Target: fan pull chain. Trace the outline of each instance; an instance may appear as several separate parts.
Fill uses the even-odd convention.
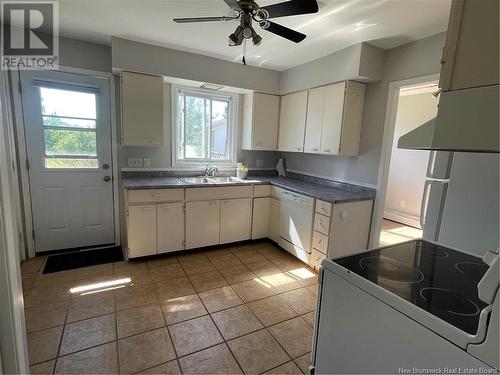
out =
[[[243,56],[242,61],[245,66],[246,66],[246,45],[247,41],[245,38],[243,41]]]

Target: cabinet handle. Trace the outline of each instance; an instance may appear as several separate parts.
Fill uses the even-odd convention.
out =
[[[210,202],[209,203],[210,206],[216,205],[217,202],[213,201],[212,201]]]
[[[318,148],[313,148],[312,151],[318,151]]]
[[[302,149],[302,147],[297,147],[296,149],[299,151],[303,150]]]
[[[148,211],[153,210],[153,207],[144,207],[142,208],[144,211]]]
[[[326,149],[322,151],[327,152],[328,152],[328,153],[332,151],[330,149]]]

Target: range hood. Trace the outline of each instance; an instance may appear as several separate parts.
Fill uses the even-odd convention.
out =
[[[400,137],[398,143],[398,148],[422,150],[433,150],[467,152],[483,152],[496,153],[500,152],[499,141],[499,89],[499,85],[493,85],[441,92],[437,116],[410,132]]]

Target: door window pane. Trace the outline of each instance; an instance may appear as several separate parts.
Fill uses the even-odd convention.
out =
[[[51,127],[67,127],[74,128],[95,129],[96,127],[96,120],[77,119],[73,118],[61,117],[47,116],[43,116],[43,125]]]
[[[40,96],[42,112],[42,124],[44,131],[45,168],[98,168],[96,101],[96,94],[92,93],[53,88],[40,87]]]
[[[40,92],[42,111],[42,115],[54,115],[66,117],[73,117],[89,119],[96,119],[96,95],[92,93],[76,91],[59,89],[41,87]]]
[[[45,158],[45,167],[48,168],[98,168],[98,163],[97,159],[84,159],[62,158]]]
[[[45,129],[45,151],[47,156],[97,156],[96,132],[90,131],[75,131],[49,128],[51,129]]]

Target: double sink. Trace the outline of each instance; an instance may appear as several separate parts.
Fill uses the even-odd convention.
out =
[[[246,180],[240,179],[236,177],[211,177],[203,176],[201,177],[187,177],[179,178],[179,180],[187,184],[191,184],[196,185],[205,184],[209,185],[212,184],[216,184],[247,183],[254,183],[257,181],[250,180]]]

